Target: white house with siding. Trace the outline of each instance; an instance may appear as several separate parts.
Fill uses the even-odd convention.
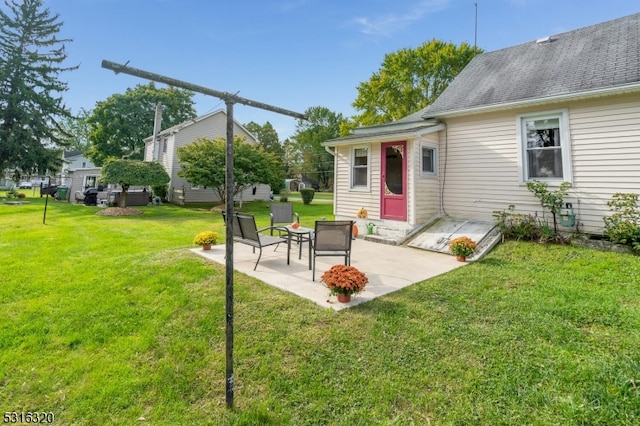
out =
[[[226,110],[218,110],[164,130],[158,134],[156,139],[152,136],[145,139],[145,148],[144,161],[157,161],[161,163],[171,178],[169,185],[169,202],[180,203],[186,202],[192,203],[218,201],[217,193],[212,188],[205,188],[193,185],[177,174],[180,169],[180,166],[177,149],[191,143],[200,138],[214,139],[220,137],[226,138],[227,118]],[[270,186],[262,184],[256,184],[255,186],[247,189],[240,195],[236,196],[236,200],[248,201],[257,200],[270,200]],[[235,136],[244,136],[246,143],[257,143],[256,138],[241,124],[234,120],[234,126],[233,131]]]
[[[432,105],[400,120],[387,124],[356,129],[348,136],[326,142],[325,146],[335,154],[335,215],[339,218],[354,218],[363,206],[368,212],[367,222],[408,232],[440,216],[491,221],[493,212],[515,205],[516,212],[542,214],[540,203],[525,186],[531,180],[547,181],[551,190],[565,180],[573,186],[565,201],[572,203],[579,229],[587,233],[603,234],[603,218],[609,211],[607,203],[615,192],[640,193],[640,13],[476,56]]]

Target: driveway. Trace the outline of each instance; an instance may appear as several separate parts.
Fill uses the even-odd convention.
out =
[[[322,307],[338,310],[355,306],[465,265],[455,260],[455,256],[404,246],[394,246],[357,239],[352,242],[352,253],[351,264],[367,275],[369,282],[363,292],[358,295],[353,295],[350,303],[339,303],[335,296],[329,296],[329,292],[320,281],[321,274],[333,265],[341,263],[342,257],[320,257],[316,259],[316,282],[312,281],[312,272],[309,268],[309,261],[307,247],[302,249],[302,259],[298,258],[298,246],[292,242],[290,266],[286,264],[286,245],[280,245],[275,252],[271,246],[264,249],[258,268],[253,270],[258,253],[253,254],[250,246],[234,243],[234,270],[256,278],[272,286],[310,300]],[[225,244],[215,246],[207,252],[199,248],[190,250],[195,254],[224,265],[225,261]]]

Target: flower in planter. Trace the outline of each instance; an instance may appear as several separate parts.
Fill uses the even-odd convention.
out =
[[[341,294],[350,295],[360,293],[364,288],[368,282],[366,275],[353,266],[345,265],[334,265],[322,275],[321,280],[330,291],[330,295]]]
[[[467,257],[474,253],[474,252],[477,247],[477,243],[468,237],[464,236],[453,239],[450,243],[449,246],[450,251],[455,255],[461,257]]]
[[[193,244],[201,246],[205,246],[209,244],[215,245],[217,243],[219,236],[215,231],[202,231],[196,235],[193,241]]]

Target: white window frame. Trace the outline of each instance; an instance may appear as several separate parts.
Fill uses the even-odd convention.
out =
[[[571,144],[568,115],[568,109],[553,110],[535,113],[521,114],[517,116],[517,122],[518,158],[518,162],[520,178],[520,183],[525,184],[534,180],[547,182],[551,185],[556,185],[566,181],[571,183],[573,182]],[[528,169],[526,127],[525,122],[530,120],[553,119],[558,119],[560,127],[560,144],[562,164],[563,176],[546,178],[542,177],[536,177],[530,178]]]
[[[352,146],[350,150],[350,160],[349,175],[350,189],[356,191],[368,191],[370,187],[371,175],[371,149],[370,145],[360,145],[356,146]],[[362,168],[366,168],[366,185],[355,185],[354,178],[354,171],[356,167]],[[367,166],[355,166],[355,155],[356,151],[361,149],[365,149],[367,152]]]
[[[85,174],[83,178],[82,191],[83,191],[89,188],[97,188],[99,184],[98,182],[99,176],[100,175],[94,174]],[[94,185],[92,186],[88,186],[91,181],[93,181]]]
[[[436,145],[428,143],[420,143],[419,148],[420,149],[419,154],[419,158],[420,176],[425,177],[436,177],[438,173],[438,148]],[[424,159],[423,152],[424,149],[429,149],[433,151],[433,172],[428,172],[424,170],[423,157]]]

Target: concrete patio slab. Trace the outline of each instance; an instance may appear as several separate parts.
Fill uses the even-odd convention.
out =
[[[300,260],[298,246],[292,243],[290,266],[286,262],[286,245],[279,245],[275,251],[272,246],[264,249],[258,268],[253,270],[258,254],[253,252],[250,246],[234,243],[234,270],[256,278],[272,286],[310,300],[322,307],[339,310],[357,305],[398,290],[410,285],[444,273],[466,264],[456,261],[454,256],[403,246],[393,246],[357,239],[352,242],[352,255],[351,264],[367,275],[369,282],[363,292],[352,297],[350,303],[338,303],[336,296],[329,296],[329,291],[320,281],[321,274],[333,265],[341,263],[342,257],[320,257],[316,259],[316,280],[312,282],[312,272],[309,268],[308,247],[304,245]],[[224,265],[225,261],[225,245],[215,245],[211,250],[191,249],[193,253]]]

